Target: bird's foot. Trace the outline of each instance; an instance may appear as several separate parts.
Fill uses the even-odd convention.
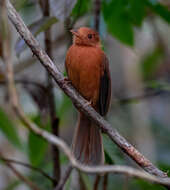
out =
[[[90,106],[92,106],[92,101],[90,101],[92,100],[88,101],[85,103],[85,107]]]
[[[71,82],[68,77],[64,77],[64,82],[68,84],[71,84]]]

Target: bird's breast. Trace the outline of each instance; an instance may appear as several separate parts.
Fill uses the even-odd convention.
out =
[[[72,82],[73,86],[88,100],[91,101],[94,106],[95,106],[98,100],[99,96],[100,80],[102,72],[102,59],[103,53],[101,49],[93,47],[88,47],[84,46],[84,47],[74,45],[72,46],[71,46],[67,53],[66,60],[66,65],[67,73],[69,78]]]

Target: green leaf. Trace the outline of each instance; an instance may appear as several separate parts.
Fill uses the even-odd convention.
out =
[[[114,162],[115,156],[114,158],[115,154],[114,145],[112,146],[113,143],[111,142],[109,138],[105,135],[103,135],[103,141],[105,156],[105,160],[107,164],[113,164]]]
[[[85,189],[88,190],[92,190],[93,188],[92,182],[90,180],[89,176],[81,172],[79,173],[81,176],[81,178],[85,186]]]
[[[147,190],[165,190],[168,188],[166,188],[161,185],[156,184],[152,184],[149,182],[139,179],[133,179],[133,184],[132,185],[134,186],[131,186],[131,189]]]
[[[8,184],[6,188],[3,190],[15,190],[22,182],[21,181],[17,179],[18,180],[15,180],[9,183]]]
[[[39,27],[35,33],[35,37],[36,36],[42,32],[46,31],[47,30],[54,24],[59,21],[55,18],[57,17],[48,17],[43,19],[44,21]]]
[[[162,49],[158,47],[159,48],[156,48],[143,59],[142,62],[141,66],[143,77],[145,80],[153,78],[156,71],[157,71],[159,64],[160,66],[160,61],[163,56],[163,51]]]
[[[62,152],[60,152],[60,163],[61,165],[65,165],[68,164],[69,161],[67,156]]]
[[[91,0],[78,0],[75,6],[72,11],[72,16],[76,18],[79,17],[83,16],[86,12],[87,13],[91,5]]]
[[[105,160],[107,164],[114,164],[114,163],[118,164],[122,164],[124,163],[124,159],[123,158],[121,153],[120,155],[120,152],[116,146],[109,138],[109,137],[105,135],[101,135],[103,136],[103,141],[105,156]]]
[[[17,128],[9,117],[4,111],[4,109],[3,111],[1,107],[0,110],[0,129],[1,131],[14,146],[16,146],[16,147],[21,149],[22,146],[21,145],[20,139],[18,135]]]
[[[34,166],[39,166],[42,162],[44,155],[45,154],[47,145],[46,142],[39,137],[34,134],[30,132],[29,137],[28,145],[29,147],[29,157],[30,163]]]
[[[36,135],[32,132],[30,132],[28,138],[28,151],[30,163],[34,166],[39,166],[43,161],[45,157],[45,154],[47,149],[48,143],[41,137]],[[34,122],[40,126],[41,122],[40,123],[40,119],[41,118],[38,117],[34,118]]]
[[[107,3],[105,0],[102,5],[102,10],[105,22],[106,22],[107,28],[110,33],[122,42],[128,45],[133,46],[134,42],[134,36],[133,27],[128,12],[128,4],[126,0],[113,0]]]
[[[114,164],[114,162],[110,156],[107,151],[104,151],[105,157],[105,161],[106,163],[112,165],[110,164]]]
[[[158,163],[160,169],[168,174],[168,177],[170,177],[170,167],[169,163],[167,164],[163,163],[159,162],[161,163]],[[167,134],[167,133],[166,132],[166,134]],[[168,137],[169,137],[169,136],[168,135]]]
[[[29,153],[29,159],[30,161],[33,166],[39,166],[42,162],[45,155],[46,150],[47,146],[47,142],[45,140],[31,132],[29,134],[28,141],[29,151],[28,149]]]
[[[28,0],[15,0],[15,1],[14,5],[18,12],[19,11],[22,9],[27,9],[27,8],[35,5],[35,2]]]
[[[149,8],[153,11],[163,19],[167,22],[170,23],[170,10],[169,12],[168,7],[165,6],[160,4],[158,1],[149,0],[145,0],[145,1]]]
[[[131,19],[133,24],[139,26],[143,25],[142,24],[142,22],[145,16],[146,16],[145,11],[146,5],[145,7],[145,2],[143,1],[132,0],[128,0],[129,2],[129,10],[128,10],[130,18]]]
[[[71,174],[70,176],[66,182],[65,187],[66,190],[70,190],[72,178]]]
[[[67,98],[69,97],[64,94],[63,95],[63,99],[61,105],[58,109],[58,116],[61,120],[63,116],[64,118],[70,109],[71,109],[72,103],[70,99],[71,98]]]
[[[165,91],[170,92],[170,84],[168,82],[162,81],[158,81],[150,80],[152,81],[148,81],[146,84],[148,85],[145,85],[149,88],[152,88],[153,89]]]

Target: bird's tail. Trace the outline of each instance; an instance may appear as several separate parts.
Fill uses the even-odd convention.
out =
[[[100,131],[100,130],[92,121],[87,118],[84,114],[80,113],[79,121],[75,134],[72,147],[73,153],[77,160],[78,160],[82,163],[88,165],[99,165],[104,163],[104,154],[102,141],[102,137]]]

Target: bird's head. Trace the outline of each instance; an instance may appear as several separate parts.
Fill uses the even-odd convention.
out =
[[[90,46],[99,47],[101,46],[100,41],[100,40],[98,32],[94,31],[94,30],[87,27],[82,27],[77,30],[74,29],[70,31],[73,35],[73,43],[77,45],[84,46]]]

